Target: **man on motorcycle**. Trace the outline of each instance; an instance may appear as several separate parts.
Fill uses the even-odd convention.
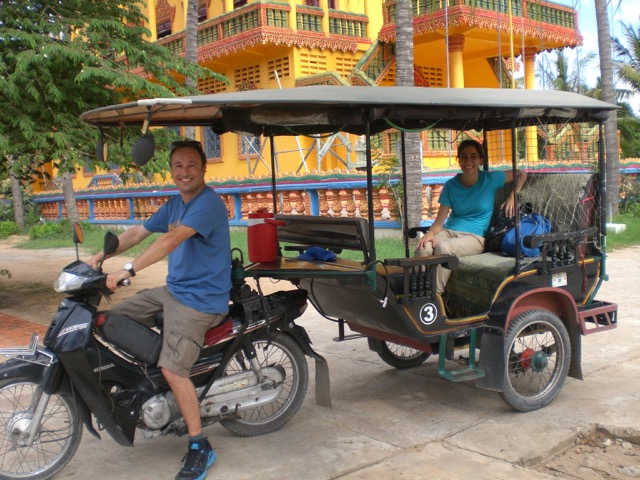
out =
[[[181,141],[172,143],[170,158],[172,178],[180,193],[174,196],[143,224],[128,229],[119,236],[119,247],[114,255],[125,252],[155,232],[163,233],[135,259],[107,277],[107,287],[115,291],[121,281],[133,277],[142,269],[157,262],[168,255],[168,268],[167,285],[141,291],[112,308],[113,311],[153,327],[153,317],[158,312],[164,312],[163,343],[158,364],[173,393],[187,427],[190,442],[182,467],[175,480],[204,480],[207,470],[215,462],[215,452],[202,432],[197,393],[189,376],[192,365],[198,357],[206,331],[222,322],[228,310],[229,294],[231,287],[229,226],[227,209],[219,196],[205,184],[206,156],[199,141]],[[103,258],[100,252],[87,262],[95,267]]]

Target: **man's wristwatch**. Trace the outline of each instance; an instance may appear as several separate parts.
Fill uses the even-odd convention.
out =
[[[133,265],[131,262],[127,263],[122,268],[130,273],[131,277],[135,277],[136,275],[136,274],[134,270]]]

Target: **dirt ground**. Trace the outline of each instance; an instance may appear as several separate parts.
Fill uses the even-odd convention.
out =
[[[26,250],[14,247],[23,239],[15,236],[0,242],[0,270],[9,270],[11,277],[0,275],[0,311],[47,326],[63,296],[53,291],[53,282],[63,267],[76,259],[75,248],[60,249]],[[563,453],[538,465],[537,470],[559,478],[588,480],[640,478],[640,438],[628,438],[603,429],[580,433],[573,445],[569,446]],[[111,299],[115,302],[142,289],[161,284],[166,276],[166,262],[160,262],[139,273],[129,288],[121,288]],[[610,259],[622,255],[626,261],[640,263],[640,248],[634,247],[612,253]],[[124,257],[107,260],[104,267],[107,271],[119,269],[128,259]],[[262,286],[267,291],[279,288],[290,288],[289,284]],[[80,250],[81,259],[88,255]],[[0,336],[3,327],[0,323]]]
[[[596,480],[605,479],[623,479],[640,478],[640,447],[638,438],[627,438],[601,429],[580,434],[576,439],[575,443],[560,454],[544,462],[538,467],[538,471],[564,479]]]
[[[63,295],[53,291],[53,283],[64,266],[76,260],[76,248],[33,250],[26,250],[13,247],[25,239],[17,236],[0,241],[0,270],[9,270],[11,277],[0,276],[0,310],[11,315],[38,323],[48,325]],[[160,284],[166,275],[166,263],[162,262],[147,269],[133,281],[130,288],[121,288],[112,298],[114,302],[141,289]],[[124,257],[108,260],[105,264],[106,271],[119,269],[128,260]],[[80,259],[89,256],[81,250]]]
[[[11,277],[0,275],[0,310],[11,315],[41,324],[48,325],[63,295],[53,291],[53,283],[64,266],[76,260],[76,252],[74,247],[58,249],[27,250],[14,247],[25,239],[25,237],[13,236],[0,241],[0,270],[9,270]],[[162,261],[143,270],[133,279],[130,287],[120,288],[111,298],[111,302],[116,302],[140,290],[163,284],[167,273],[167,263]],[[130,257],[120,256],[106,261],[103,267],[106,272],[119,270],[128,261],[132,261]],[[274,283],[262,281],[261,286],[265,294],[272,291],[293,288],[288,282]],[[80,259],[86,259],[89,255],[80,249]],[[101,308],[108,308],[108,303],[102,303]]]

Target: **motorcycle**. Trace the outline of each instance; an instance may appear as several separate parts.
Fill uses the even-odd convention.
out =
[[[0,349],[0,353],[10,357],[0,368],[0,479],[48,479],[61,471],[74,455],[81,441],[83,426],[96,437],[101,438],[92,420],[94,415],[99,430],[106,430],[116,442],[124,446],[133,446],[135,430],[141,428],[146,438],[187,433],[174,397],[156,363],[162,343],[162,326],[160,317],[156,328],[151,329],[122,316],[98,310],[101,299],[114,293],[106,288],[106,275],[100,265],[95,269],[80,260],[77,252],[77,260],[65,267],[53,285],[57,292],[69,294],[58,307],[40,348],[35,332],[28,348]],[[305,355],[315,358],[320,370],[327,364],[312,348],[306,331],[294,322],[307,308],[307,292],[303,290],[283,291],[264,296],[257,282],[257,292],[247,284],[242,275],[234,275],[229,314],[223,323],[207,332],[202,350],[189,375],[198,394],[203,427],[219,422],[223,427],[240,436],[257,436],[278,430],[299,411],[306,394],[309,374]],[[118,238],[109,232],[105,236],[105,256],[117,251]],[[242,266],[242,251],[233,249],[233,271]],[[77,251],[82,239],[82,229],[77,227],[73,236]]]

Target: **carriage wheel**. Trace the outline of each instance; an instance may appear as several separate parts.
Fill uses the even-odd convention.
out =
[[[505,344],[505,373],[504,386],[501,395],[504,401],[516,410],[523,411],[532,411],[543,407],[548,404],[558,395],[566,380],[571,356],[571,348],[569,336],[566,327],[557,316],[546,310],[531,310],[523,313],[515,317],[509,326]]]

